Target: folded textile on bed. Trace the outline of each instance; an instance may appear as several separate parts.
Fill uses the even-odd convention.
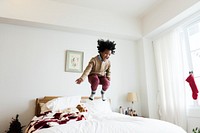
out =
[[[51,111],[47,111],[49,112],[46,112],[42,114],[40,114],[37,118],[36,116],[32,119],[27,128],[26,133],[31,133],[35,131],[43,128],[47,128],[58,125],[65,124],[68,122],[75,121],[86,120],[85,116],[79,112],[71,113],[59,113],[61,112],[52,113]]]

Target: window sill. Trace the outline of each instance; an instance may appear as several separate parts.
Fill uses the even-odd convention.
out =
[[[188,106],[187,116],[190,117],[200,117],[200,106],[190,106],[189,108]]]

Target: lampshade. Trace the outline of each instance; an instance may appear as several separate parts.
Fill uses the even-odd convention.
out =
[[[133,102],[137,101],[137,96],[135,92],[129,92],[127,96],[127,101],[129,102]]]

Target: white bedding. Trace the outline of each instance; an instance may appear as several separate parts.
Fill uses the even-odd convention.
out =
[[[84,102],[83,107],[85,107],[87,111],[81,112],[74,111],[74,108],[76,108],[77,104],[80,104],[80,98],[74,97],[61,97],[50,101],[44,104],[47,109],[42,110],[40,115],[37,117],[35,116],[31,121],[26,130],[26,133],[186,133],[182,128],[173,124],[163,121],[159,120],[140,117],[133,117],[122,114],[117,113],[112,111],[109,100],[103,101],[101,99],[93,100],[94,101],[86,100]],[[42,112],[50,112],[48,114]],[[44,128],[48,126],[50,128]],[[67,115],[65,114],[67,110]],[[69,117],[72,115],[74,117]]]
[[[33,133],[148,133],[186,133],[183,129],[178,126],[175,125],[167,122],[154,119],[145,118],[141,117],[133,117],[121,114],[114,112],[109,112],[105,113],[89,113],[85,114],[86,120],[77,121],[69,122],[69,123],[48,128],[44,128],[36,131]]]

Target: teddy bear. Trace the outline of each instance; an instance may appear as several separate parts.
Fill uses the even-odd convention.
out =
[[[83,105],[79,104],[75,107],[81,112],[87,112],[87,110]]]

